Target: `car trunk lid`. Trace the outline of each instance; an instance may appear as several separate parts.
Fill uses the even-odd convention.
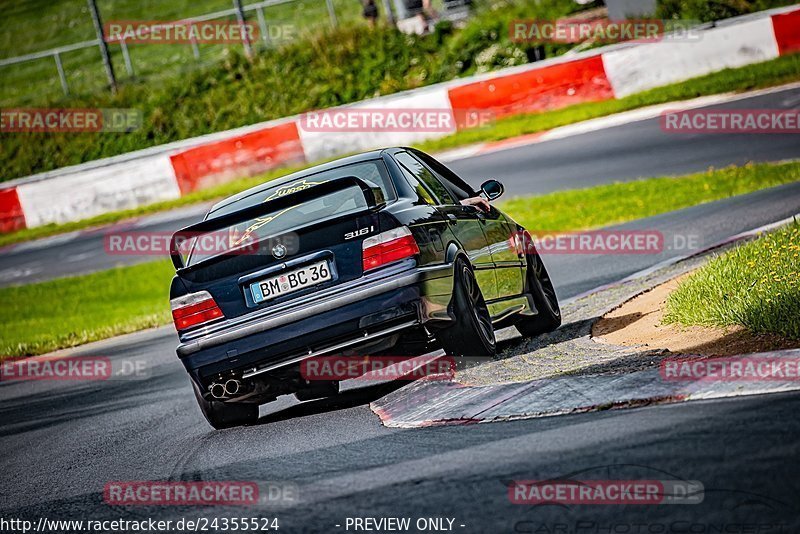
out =
[[[171,256],[179,277],[188,292],[209,291],[227,318],[236,317],[266,306],[279,303],[357,278],[362,275],[362,243],[365,238],[380,231],[378,211],[385,203],[380,188],[355,177],[343,177],[316,185],[193,225],[173,235]]]

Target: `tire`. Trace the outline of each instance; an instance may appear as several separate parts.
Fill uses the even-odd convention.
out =
[[[250,424],[257,422],[259,414],[259,408],[258,404],[248,403],[226,403],[218,401],[207,400],[201,395],[197,386],[193,382],[193,388],[197,402],[207,422],[215,429],[221,429],[228,428]]]
[[[526,254],[526,258],[528,266],[526,273],[526,292],[531,296],[538,311],[536,316],[524,316],[522,320],[515,325],[518,331],[525,337],[532,337],[556,330],[561,324],[561,315],[556,293],[547,271],[539,255],[535,252]]]
[[[496,355],[496,342],[490,315],[484,299],[471,268],[465,260],[458,258],[454,266],[454,289],[450,309],[455,323],[439,333],[439,340],[448,355],[458,357],[472,356],[483,357],[488,357]]]

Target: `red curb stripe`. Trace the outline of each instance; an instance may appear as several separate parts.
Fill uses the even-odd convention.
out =
[[[383,424],[387,424],[392,422],[393,418],[390,413],[386,410],[378,407],[371,403],[370,407],[373,412],[377,415]]]
[[[772,16],[772,21],[779,52],[781,56],[786,55],[800,51],[800,9],[792,12]]]
[[[16,187],[13,188],[0,190],[0,233],[5,233],[27,228],[23,211],[20,203]]]
[[[586,102],[613,99],[614,93],[605,71],[601,55],[588,58],[565,62],[464,85],[450,89],[448,93],[453,109],[477,109],[492,111],[497,118],[523,113],[533,113],[562,108],[571,105]]]
[[[186,150],[170,156],[177,181],[182,195],[241,177],[250,176],[265,172],[287,163],[300,163],[306,160],[295,122],[288,122],[246,134],[206,144]]]

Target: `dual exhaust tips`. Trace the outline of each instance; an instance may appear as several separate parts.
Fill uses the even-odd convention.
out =
[[[238,393],[243,389],[243,385],[241,381],[234,379],[230,379],[223,383],[212,383],[209,387],[209,391],[212,397],[216,399],[220,399],[232,397]]]

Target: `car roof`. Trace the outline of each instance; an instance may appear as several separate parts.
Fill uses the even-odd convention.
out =
[[[224,199],[212,206],[207,217],[212,217],[214,213],[222,208],[238,202],[242,200],[288,182],[303,178],[317,173],[347,165],[381,158],[384,153],[390,153],[396,151],[398,147],[379,149],[337,159],[329,162],[307,168],[263,183]]]

